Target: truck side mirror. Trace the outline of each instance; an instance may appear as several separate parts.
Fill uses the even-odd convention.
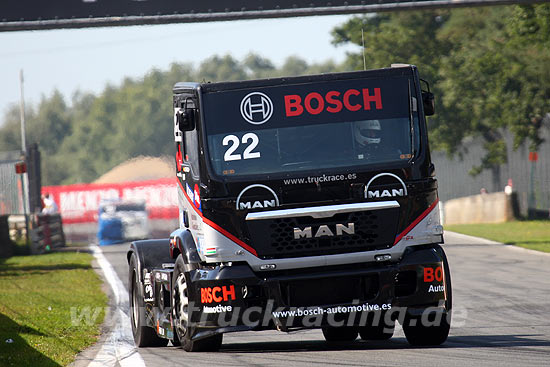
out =
[[[422,79],[420,79],[420,81],[425,83],[427,87],[427,91],[425,90],[421,90],[423,105],[424,112],[426,116],[431,116],[435,114],[435,107],[434,94],[430,92],[430,88],[429,84],[426,80]]]
[[[428,91],[422,91],[422,96],[424,112],[426,116],[431,116],[435,114],[435,104],[434,97],[433,93],[432,93]]]
[[[195,110],[191,108],[183,108],[185,109],[181,110],[176,113],[176,117],[179,128],[181,132],[194,130],[195,126]]]

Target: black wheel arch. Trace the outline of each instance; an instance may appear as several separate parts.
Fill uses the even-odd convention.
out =
[[[175,261],[180,253],[183,258],[185,264],[193,264],[200,263],[201,261],[197,248],[195,241],[191,233],[188,229],[178,229],[171,234],[170,238],[175,240],[174,245],[172,252],[172,257]]]
[[[174,263],[175,261],[170,257],[169,250],[169,239],[156,239],[150,240],[135,241],[130,244],[130,248],[127,253],[127,258],[128,264],[130,264],[130,260],[133,255],[135,256],[137,264],[136,263],[139,282],[143,283],[143,269],[161,268],[163,263]]]

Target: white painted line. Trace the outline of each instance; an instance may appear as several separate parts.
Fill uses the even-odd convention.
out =
[[[115,300],[114,304],[115,310],[113,317],[114,326],[110,334],[93,360],[88,366],[91,367],[120,366],[137,367],[146,366],[135,345],[130,324],[128,293],[122,282],[111,265],[107,260],[100,249],[96,244],[90,247],[109,284],[112,289]]]

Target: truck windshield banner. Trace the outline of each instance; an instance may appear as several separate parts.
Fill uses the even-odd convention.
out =
[[[205,118],[208,134],[218,134],[256,129],[269,129],[338,122],[406,117],[409,115],[409,99],[408,78],[392,78],[390,79],[366,79],[342,80],[331,82],[314,83],[258,88],[227,92],[209,93],[204,96]]]
[[[205,128],[208,135],[208,150],[210,160],[217,174],[226,176],[231,175],[263,174],[348,167],[369,164],[402,161],[412,159],[412,147],[409,90],[408,78],[397,77],[386,79],[358,79],[316,83],[310,83],[222,92],[206,93],[204,99]]]
[[[245,90],[211,93],[204,95],[204,109],[207,133],[212,135],[233,132],[290,127],[338,122],[409,117],[408,79],[402,77],[386,79],[361,79],[258,88]]]

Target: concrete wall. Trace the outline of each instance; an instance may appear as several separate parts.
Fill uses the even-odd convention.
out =
[[[515,220],[517,213],[517,196],[514,194],[509,195],[503,192],[483,194],[470,196],[449,200],[444,203],[444,213],[443,217],[444,223],[448,225],[453,224],[488,223],[500,223]]]
[[[529,161],[529,140],[514,150],[513,135],[507,131],[503,133],[507,147],[507,163],[496,167],[492,170],[485,170],[475,177],[469,174],[472,167],[481,164],[481,160],[485,153],[483,146],[484,142],[480,137],[465,139],[458,151],[459,155],[451,159],[445,152],[432,151],[432,160],[435,166],[440,200],[444,201],[479,194],[481,189],[485,188],[489,193],[501,192],[512,178],[514,190],[517,194],[521,215],[526,216],[535,210],[542,211],[541,215],[548,218],[550,210],[550,118],[547,118],[541,129],[541,136],[544,140],[538,151],[538,161],[534,162]]]

